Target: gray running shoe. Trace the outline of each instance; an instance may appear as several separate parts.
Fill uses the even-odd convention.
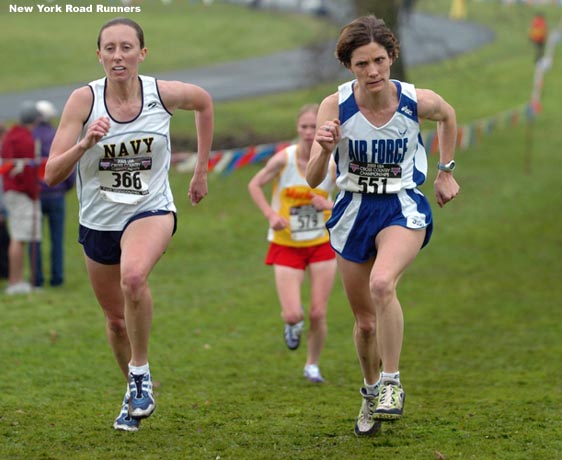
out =
[[[354,431],[357,436],[373,436],[381,429],[381,422],[375,419],[374,417],[376,405],[379,395],[378,393],[372,395],[367,393],[366,388],[362,387],[360,390],[363,399],[360,411],[357,418]]]

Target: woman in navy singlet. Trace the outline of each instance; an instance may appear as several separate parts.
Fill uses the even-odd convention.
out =
[[[163,81],[139,74],[139,66],[146,57],[143,29],[129,18],[116,18],[105,23],[99,32],[97,44],[97,57],[105,72],[105,77],[95,80],[73,92],[66,103],[46,166],[45,181],[51,186],[61,182],[77,167],[77,191],[79,202],[79,242],[83,245],[87,269],[95,295],[105,314],[107,337],[119,367],[128,383],[119,414],[112,425],[117,430],[138,431],[141,419],[151,415],[156,408],[148,359],[148,347],[153,311],[153,302],[148,280],[150,273],[166,249],[176,228],[176,211],[168,179],[171,156],[169,124],[173,112],[178,109],[194,111],[198,141],[197,162],[188,193],[192,204],[198,204],[207,193],[207,170],[213,132],[213,104],[209,94],[198,86],[177,81]]]

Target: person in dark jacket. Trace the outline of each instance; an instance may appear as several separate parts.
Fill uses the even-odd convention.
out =
[[[1,152],[3,161],[14,165],[3,177],[4,200],[8,214],[9,231],[11,239],[8,251],[9,263],[8,285],[5,292],[9,295],[30,293],[32,289],[31,284],[24,280],[25,244],[41,240],[41,212],[39,199],[40,189],[38,177],[38,163],[35,158],[36,152],[32,131],[39,118],[39,113],[34,104],[25,103],[20,112],[19,123],[14,124],[7,132],[3,140]]]
[[[40,199],[42,215],[47,218],[50,241],[50,285],[54,287],[61,286],[64,282],[64,233],[66,209],[66,193],[75,186],[75,171],[68,178],[59,184],[49,187],[44,181],[40,181],[41,189]],[[41,159],[47,159],[56,130],[52,123],[57,114],[57,110],[51,102],[46,100],[36,102],[36,107],[40,115],[39,121],[33,130],[33,138],[40,144]],[[30,259],[34,274],[33,281],[34,287],[41,287],[44,283],[41,242],[37,242],[30,245]]]

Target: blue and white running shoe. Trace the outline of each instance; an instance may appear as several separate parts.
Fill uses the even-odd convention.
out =
[[[130,394],[129,403],[129,415],[134,418],[140,419],[149,417],[154,412],[155,406],[155,401],[153,393],[153,386],[150,373],[138,375],[130,373],[129,376],[129,390]]]
[[[295,350],[299,347],[300,341],[301,336],[304,325],[304,321],[301,321],[293,325],[285,324],[284,332],[284,336],[285,342],[287,346],[290,350]]]
[[[140,427],[140,420],[133,418],[129,416],[129,402],[130,396],[128,392],[127,392],[124,397],[122,405],[121,410],[118,416],[115,420],[113,426],[114,429],[122,431],[136,432]]]

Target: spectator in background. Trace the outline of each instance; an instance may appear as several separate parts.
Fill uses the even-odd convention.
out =
[[[64,284],[64,233],[66,209],[65,202],[66,193],[74,187],[75,181],[75,171],[67,179],[52,187],[41,181],[41,207],[42,215],[47,218],[49,230],[50,243],[50,285],[54,287]],[[42,100],[37,102],[36,107],[41,116],[39,122],[33,130],[33,137],[40,145],[41,159],[47,159],[50,149],[56,130],[53,124],[53,120],[57,115],[57,110],[50,101]],[[35,287],[41,287],[44,283],[41,242],[37,242],[30,245],[30,258],[34,273],[33,282]]]
[[[537,62],[543,57],[544,53],[545,46],[548,34],[548,27],[546,19],[542,13],[537,13],[531,22],[528,33],[529,38],[534,45],[536,49],[535,61]]]
[[[2,175],[0,172],[0,279],[8,279],[8,251],[10,238],[7,228],[7,212],[4,204]],[[1,146],[6,130],[4,124],[0,122],[0,152],[1,150]]]
[[[19,122],[11,127],[6,133],[2,143],[2,160],[14,162],[14,167],[4,175],[3,182],[5,204],[8,212],[8,222],[11,239],[8,251],[9,261],[9,273],[6,294],[23,294],[31,292],[32,287],[24,278],[25,243],[41,240],[41,212],[39,198],[40,189],[38,177],[38,169],[35,163],[35,142],[31,131],[41,117],[34,104],[26,103],[21,108]]]

